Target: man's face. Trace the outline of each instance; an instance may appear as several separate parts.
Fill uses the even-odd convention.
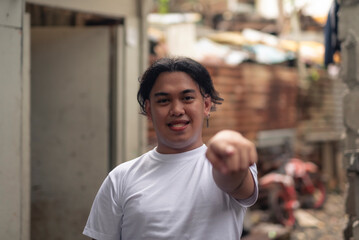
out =
[[[161,153],[176,153],[188,151],[196,148],[202,145],[202,131],[203,121],[210,111],[211,105],[211,97],[202,97],[198,85],[190,76],[183,72],[164,72],[159,75],[150,93],[149,100],[146,101],[146,109],[148,118],[152,120],[157,137],[158,143],[157,151]]]

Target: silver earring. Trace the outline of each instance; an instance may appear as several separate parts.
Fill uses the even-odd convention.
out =
[[[208,129],[209,125],[209,120],[210,114],[208,114],[206,120],[206,126]]]

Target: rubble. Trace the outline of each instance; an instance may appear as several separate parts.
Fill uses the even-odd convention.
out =
[[[345,212],[345,194],[334,193],[330,193],[328,196],[327,201],[322,209],[317,210],[311,209],[306,209],[305,212],[313,217],[317,220],[317,225],[314,227],[304,226],[299,224],[295,227],[291,233],[291,240],[313,239],[320,240],[344,240],[343,231],[346,225],[347,219]]]
[[[297,209],[294,214],[297,221],[297,224],[301,227],[313,227],[322,228],[324,227],[324,223],[305,210],[301,209]]]
[[[241,238],[243,240],[268,240],[272,239],[279,240],[344,240],[343,231],[348,220],[344,210],[345,200],[345,194],[341,193],[332,192],[328,194],[326,203],[322,209],[298,209],[295,211],[296,223],[292,228],[285,227],[279,224],[273,223],[268,216],[268,212],[259,210],[249,211],[248,216],[251,223],[249,234]]]
[[[264,240],[268,239],[268,240],[272,239],[281,240],[288,240],[290,239],[290,235],[291,229],[288,227],[283,227],[283,226],[279,224],[269,223],[262,222],[254,227],[251,231],[251,234],[246,237],[243,237],[242,240]]]

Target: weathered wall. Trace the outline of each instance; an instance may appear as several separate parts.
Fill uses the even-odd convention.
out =
[[[359,100],[359,70],[358,66],[359,60],[359,27],[358,23],[359,19],[359,0],[340,0],[339,21],[339,38],[341,41],[341,46],[342,66],[341,77],[344,83],[346,83],[349,89],[343,100],[344,124],[346,128],[346,133],[344,149],[344,154],[345,164],[347,168],[347,175],[349,183],[349,188],[347,198],[346,210],[350,217],[348,223],[348,227],[345,232],[346,239],[349,239],[350,235],[353,235],[354,239],[359,239],[359,110],[358,106]]]
[[[28,239],[29,221],[28,223],[29,211],[29,180],[28,176],[29,150],[29,142],[25,133],[28,132],[29,117],[28,100],[29,90],[25,70],[23,63],[25,63],[23,43],[27,43],[23,37],[23,0],[6,0],[0,2],[0,110],[0,216],[0,239]]]

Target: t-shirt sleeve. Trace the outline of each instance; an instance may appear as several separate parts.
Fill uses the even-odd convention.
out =
[[[99,240],[119,240],[121,235],[122,215],[122,206],[118,203],[119,199],[118,192],[116,188],[113,180],[109,174],[106,178],[102,184],[96,196],[91,209],[86,225],[84,229],[83,234],[91,238]]]
[[[257,169],[256,164],[254,164],[249,168],[252,174],[253,179],[255,184],[254,188],[255,188],[253,193],[250,197],[246,199],[236,200],[241,206],[245,207],[249,207],[253,205],[254,205],[257,200],[258,196],[258,184],[257,173]]]

